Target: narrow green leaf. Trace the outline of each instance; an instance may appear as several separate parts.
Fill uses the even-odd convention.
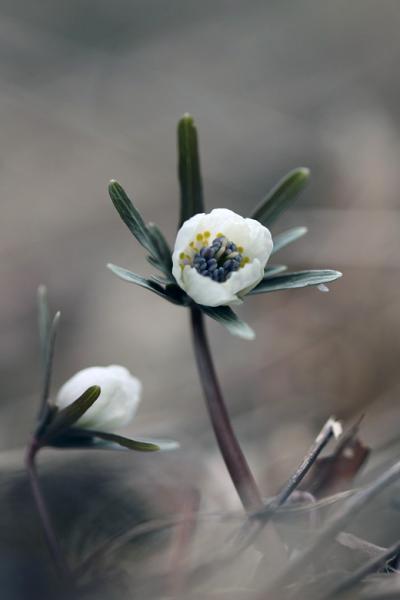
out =
[[[156,262],[153,257],[149,257],[151,263],[157,266],[162,271],[169,281],[174,281],[172,274],[172,252],[164,236],[158,227],[154,223],[150,223],[147,225],[148,231],[153,241],[156,252]]]
[[[180,225],[194,215],[198,213],[204,212],[200,162],[197,133],[193,118],[189,115],[185,114],[178,124],[177,136],[178,146],[178,172],[180,187],[181,206],[180,211]]]
[[[179,448],[179,443],[172,440],[162,440],[138,438],[134,440],[116,434],[105,432],[75,428],[71,428],[64,433],[51,440],[51,445],[64,448],[73,448],[109,450],[119,450],[117,451],[132,450],[146,452],[167,451]]]
[[[305,235],[308,231],[306,227],[295,227],[273,237],[273,241],[274,245],[273,244],[273,249],[271,254],[274,254],[283,248],[292,243],[296,241]]]
[[[133,440],[122,436],[117,434],[105,432],[97,431],[90,430],[90,432],[95,438],[99,438],[108,442],[112,442],[130,450],[145,452],[150,452],[159,451],[160,447],[156,444],[152,442],[143,441],[139,440]]]
[[[131,201],[122,187],[118,182],[111,180],[109,187],[109,192],[111,199],[121,218],[141,245],[149,251],[151,255],[155,254],[155,250],[152,239],[147,229],[147,227],[142,217]]]
[[[300,288],[308,286],[313,286],[333,281],[341,277],[343,273],[333,270],[310,270],[308,271],[304,271],[287,273],[273,277],[266,277],[248,294],[258,294],[294,288]]]
[[[148,251],[150,255],[148,259],[151,264],[163,272],[170,282],[174,281],[172,274],[172,255],[171,250],[162,233],[157,226],[153,223],[146,224],[139,212],[134,206],[122,187],[115,181],[111,181],[109,185],[109,190],[110,196],[116,208],[122,219],[132,233],[143,247]]]
[[[147,279],[128,270],[122,267],[109,263],[107,266],[112,272],[122,279],[128,282],[133,283],[142,287],[155,293],[161,297],[175,304],[181,305],[182,304],[174,295],[170,294],[158,283],[149,279]]]
[[[281,179],[278,183],[267,195],[255,209],[249,217],[257,220],[264,225],[268,226],[276,220],[280,213],[287,209],[290,204],[299,194],[308,182],[310,175],[309,169],[302,167],[293,170]]]
[[[286,271],[288,267],[285,265],[270,265],[265,268],[264,273],[265,273],[264,278],[274,276],[278,274]]]
[[[148,438],[141,438],[143,437],[137,438],[135,435],[135,441],[142,444],[152,444],[158,446],[160,451],[169,451],[179,449],[180,445],[178,441],[168,439]]]
[[[150,278],[151,281],[156,283],[157,284],[162,286],[166,286],[169,282],[170,283],[168,279],[161,275],[160,276],[156,275],[151,275]],[[152,257],[148,257],[149,259]]]
[[[240,320],[230,307],[227,306],[211,307],[199,305],[199,308],[207,315],[226,327],[232,335],[240,337],[244,339],[251,340],[255,338],[255,333],[244,321]]]
[[[43,432],[42,439],[46,442],[60,435],[73,425],[94,403],[99,397],[101,392],[101,388],[95,385],[88,388],[80,397],[67,407],[55,413],[55,415]]]
[[[147,226],[149,233],[153,240],[155,246],[157,250],[157,255],[168,261],[169,266],[172,267],[172,252],[167,241],[161,231],[156,224],[150,222]]]

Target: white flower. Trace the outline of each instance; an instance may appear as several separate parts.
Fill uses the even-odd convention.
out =
[[[216,306],[242,303],[242,297],[257,285],[264,277],[264,269],[273,248],[273,244],[270,231],[256,220],[244,218],[228,209],[213,209],[210,214],[201,213],[195,215],[184,223],[178,232],[173,253],[173,274],[179,286],[198,304],[209,306]]]
[[[126,425],[131,421],[135,414],[140,400],[142,386],[140,381],[129,373],[126,368],[116,365],[111,365],[107,367],[92,367],[79,371],[62,386],[57,394],[56,405],[60,410],[71,404],[83,394],[86,389],[94,385],[100,386],[101,390],[100,396],[81,418],[74,424],[78,427],[103,431],[112,431],[116,428]]]

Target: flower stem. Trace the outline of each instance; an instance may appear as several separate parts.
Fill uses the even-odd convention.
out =
[[[261,495],[251,471],[233,430],[216,374],[206,334],[203,315],[197,307],[191,307],[191,320],[194,350],[201,382],[206,401],[207,408],[218,444],[227,469],[245,510],[249,513],[262,509],[263,503]]]
[[[41,488],[37,472],[35,459],[40,446],[36,438],[33,438],[27,449],[25,461],[31,488],[34,499],[48,548],[60,578],[71,586],[72,579],[70,571],[64,559],[56,536],[54,530],[48,510]]]

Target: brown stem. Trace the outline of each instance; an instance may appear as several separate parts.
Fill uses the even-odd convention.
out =
[[[73,584],[70,571],[64,560],[51,520],[42,491],[37,473],[35,459],[40,446],[37,440],[33,438],[27,450],[26,455],[25,462],[32,492],[48,548],[56,568],[60,577],[67,583],[69,587]]]
[[[246,511],[250,513],[261,510],[263,506],[262,498],[259,490],[233,430],[221,391],[211,355],[205,329],[203,315],[197,307],[191,307],[191,319],[194,349],[201,383],[205,397],[209,414],[216,438],[224,461],[237,492]]]

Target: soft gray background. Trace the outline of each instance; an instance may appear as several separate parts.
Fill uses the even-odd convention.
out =
[[[365,410],[364,438],[377,447],[398,431],[395,408],[399,390],[400,311],[399,120],[400,2],[393,0],[216,1],[74,0],[47,1],[0,0],[0,287],[1,446],[5,449],[21,446],[31,428],[39,386],[35,294],[38,283],[47,283],[53,308],[63,310],[56,357],[54,389],[81,367],[114,363],[126,365],[144,381],[143,404],[131,432],[173,436],[187,448],[208,447],[203,459],[219,473],[220,461],[216,459],[194,367],[186,312],[115,278],[104,266],[109,260],[143,274],[152,273],[142,251],[116,214],[107,195],[107,181],[114,177],[124,185],[147,220],[156,221],[173,243],[178,211],[175,139],[176,120],[187,110],[195,116],[200,132],[207,207],[225,206],[246,214],[276,180],[294,166],[310,166],[313,176],[310,188],[276,226],[275,233],[293,225],[308,225],[310,234],[279,257],[293,268],[333,267],[345,273],[327,295],[311,289],[251,298],[239,312],[257,331],[257,340],[251,343],[234,339],[216,324],[209,324],[217,365],[238,432],[266,492],[276,487],[331,412],[348,421]]]

